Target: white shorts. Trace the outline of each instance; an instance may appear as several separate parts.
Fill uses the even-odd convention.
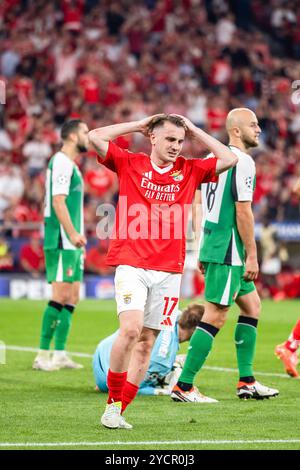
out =
[[[137,268],[127,265],[121,265],[117,267],[115,275],[115,292],[118,314],[124,311],[133,310],[139,310],[144,312],[144,326],[152,329],[161,330],[173,329],[178,313],[179,294],[181,279],[181,274],[177,273],[171,273],[160,271]]]

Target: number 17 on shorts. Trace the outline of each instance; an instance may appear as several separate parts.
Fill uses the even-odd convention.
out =
[[[174,325],[172,321],[173,316],[175,315],[171,316],[178,304],[178,297],[164,297],[164,303],[163,320],[161,321],[161,325],[173,327]],[[176,322],[176,317],[175,320]]]

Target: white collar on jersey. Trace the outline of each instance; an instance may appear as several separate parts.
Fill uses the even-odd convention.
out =
[[[172,163],[166,167],[161,168],[155,164],[151,159],[150,162],[151,160],[151,164],[154,170],[161,174],[164,174],[171,170],[173,166],[173,163]]]

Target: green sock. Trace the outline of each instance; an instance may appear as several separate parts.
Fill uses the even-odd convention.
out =
[[[185,361],[184,367],[182,372],[179,378],[178,382],[183,382],[189,384],[193,384],[194,378],[197,373],[202,367],[212,347],[213,341],[215,336],[219,330],[213,326],[204,322],[200,322],[193,334],[190,341],[189,346],[187,357]]]
[[[72,319],[72,314],[74,310],[75,306],[71,305],[65,305],[61,311],[59,317],[59,322],[56,329],[55,334],[55,350],[59,351],[60,350],[65,350],[65,347],[68,336],[70,330]]]
[[[40,350],[50,350],[50,344],[57,326],[57,321],[61,310],[63,306],[57,302],[53,301],[49,301],[49,302],[45,310],[43,315],[41,332],[40,343]]]
[[[253,376],[253,362],[255,351],[257,332],[257,326],[258,320],[248,317],[240,316],[237,323],[235,333],[235,341],[237,357],[238,366],[239,370],[240,378],[245,377],[249,377]]]

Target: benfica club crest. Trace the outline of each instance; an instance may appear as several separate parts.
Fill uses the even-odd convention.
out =
[[[123,295],[124,303],[126,304],[130,304],[132,299],[132,293],[124,293]]]
[[[175,171],[171,173],[170,172],[170,176],[175,180],[173,181],[178,181],[178,182],[182,181],[184,177],[183,176],[181,170],[176,170],[178,171]]]
[[[67,276],[69,277],[73,276],[73,268],[71,267],[70,266],[67,270]]]

